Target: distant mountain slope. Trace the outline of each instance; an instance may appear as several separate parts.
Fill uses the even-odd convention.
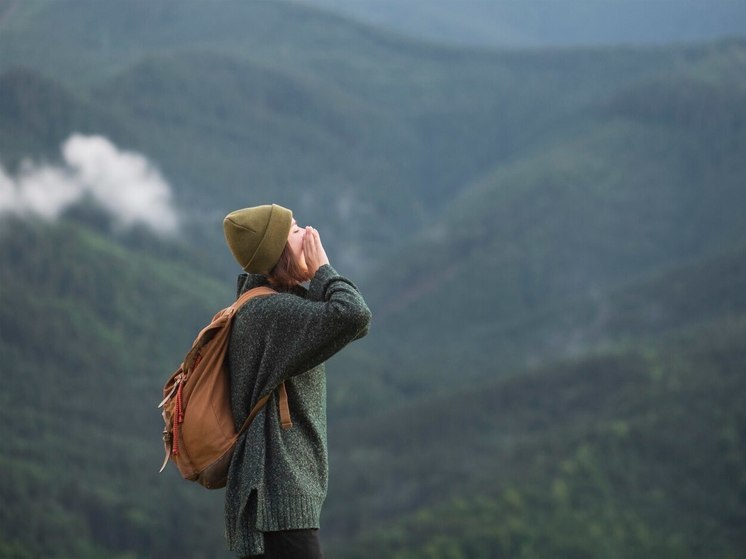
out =
[[[219,222],[225,212],[248,199],[270,197],[291,206],[305,222],[323,222],[331,253],[342,271],[367,268],[371,272],[355,278],[371,301],[377,326],[368,342],[380,361],[359,350],[340,361],[360,373],[345,376],[331,397],[348,411],[354,408],[357,381],[369,389],[365,394],[378,403],[389,393],[400,399],[413,390],[446,387],[452,360],[467,356],[469,370],[478,375],[496,359],[505,364],[535,362],[542,354],[515,352],[501,343],[463,345],[458,338],[450,339],[443,320],[471,323],[457,328],[473,340],[485,340],[557,302],[590,289],[600,292],[670,258],[701,254],[741,237],[738,218],[741,88],[743,43],[739,41],[673,49],[484,54],[465,65],[466,53],[454,50],[442,61],[425,48],[397,54],[399,61],[429,61],[428,73],[401,78],[399,89],[382,98],[374,90],[360,96],[348,88],[349,74],[339,73],[339,83],[327,83],[293,70],[275,70],[233,55],[193,52],[151,55],[83,94],[31,73],[48,98],[63,90],[74,109],[60,111],[63,128],[84,126],[69,115],[104,113],[92,129],[130,138],[127,145],[153,155],[174,182],[193,222],[189,237],[227,273],[235,268],[224,248]],[[10,144],[17,133],[31,134],[28,145],[45,146],[44,133],[9,113],[4,130]],[[405,99],[408,108],[429,82],[437,85],[418,113],[410,114],[392,100]],[[50,109],[13,84],[27,102],[26,119]],[[639,228],[632,216],[660,213],[668,220],[645,220]],[[409,230],[422,228],[422,238],[402,247]],[[717,184],[722,196],[709,197],[709,184]],[[487,282],[489,298],[479,295],[480,282]],[[395,74],[383,73],[385,84],[394,83]],[[678,196],[684,187],[691,189],[689,200]],[[470,313],[472,308],[489,310],[489,316]],[[459,269],[469,271],[468,290]],[[18,84],[13,71],[4,83]],[[483,177],[469,184],[468,175]],[[630,179],[638,192],[628,191]]]
[[[659,275],[607,297],[603,336],[595,337],[594,324],[586,328],[588,348],[598,341],[631,343],[632,354],[621,350],[552,364],[523,376],[517,366],[514,376],[418,403],[411,401],[379,415],[331,423],[333,481],[324,526],[338,557],[362,557],[373,548],[419,556],[420,530],[433,530],[454,506],[475,532],[470,544],[447,529],[440,545],[460,549],[512,549],[507,539],[523,538],[537,549],[561,552],[568,544],[595,554],[617,523],[630,531],[612,536],[613,547],[671,552],[738,549],[739,540],[695,489],[687,486],[678,497],[666,474],[689,447],[701,448],[701,461],[681,473],[708,487],[719,506],[724,481],[738,465],[738,420],[741,374],[746,260],[741,249]],[[201,322],[230,297],[229,288],[185,266],[174,246],[150,247],[146,252],[176,255],[157,259],[132,249],[126,249],[86,227],[65,222],[54,227],[5,223],[0,247],[5,263],[0,284],[0,351],[4,357],[2,408],[2,501],[16,503],[1,520],[0,548],[5,554],[36,556],[54,551],[76,556],[150,555],[213,556],[223,549],[220,494],[207,495],[176,479],[174,470],[157,477],[160,422],[152,397]],[[625,496],[612,489],[589,501],[585,512],[609,506],[590,532],[576,531],[587,518],[572,503],[606,487],[610,477],[630,489]],[[649,462],[645,455],[676,432],[690,433],[664,462]],[[651,515],[675,505],[681,499],[700,516],[679,512],[665,525],[644,531]],[[580,304],[555,312],[575,329],[583,328],[587,310]],[[722,434],[722,452],[711,449],[684,420]],[[683,528],[695,520],[705,520],[716,547],[708,547]],[[662,347],[657,340],[667,332],[684,336],[678,346]],[[653,475],[653,495],[636,493],[635,484]],[[548,539],[539,541],[530,527],[539,522],[549,525]],[[453,436],[457,441],[454,460],[440,456]],[[743,515],[739,502],[729,500],[724,515]],[[36,518],[32,533],[20,528],[18,518]],[[504,525],[507,506],[509,523],[503,532],[491,533],[489,526]],[[331,363],[330,389],[342,380]],[[630,466],[620,473],[605,455]],[[560,534],[566,528],[579,537],[565,542]],[[194,529],[207,513],[214,521]],[[717,467],[712,478],[702,472],[704,467]],[[379,537],[381,547],[371,547],[369,537]],[[399,537],[401,525],[413,536]],[[553,323],[538,316],[538,324]]]
[[[188,349],[195,333],[217,308],[230,302],[231,292],[188,266],[179,258],[157,258],[122,246],[86,227],[65,222],[54,226],[25,224],[4,219],[0,227],[0,340],[2,392],[0,396],[0,471],[0,499],[5,505],[0,513],[0,557],[62,556],[67,557],[218,556],[223,547],[220,496],[198,492],[177,479],[176,470],[157,475],[162,456],[159,438],[163,423],[156,408],[162,384],[178,364],[177,356]],[[206,509],[212,514],[211,529],[204,526]],[[199,530],[192,529],[199,518]]]
[[[281,76],[295,85],[314,83],[318,93],[331,93],[332,102],[342,101],[349,119],[349,110],[368,105],[384,110],[420,135],[428,157],[405,150],[418,174],[404,179],[417,179],[417,184],[398,183],[396,187],[428,193],[439,202],[445,188],[452,192],[497,159],[508,156],[569,112],[631,80],[685,66],[700,57],[703,49],[681,49],[586,49],[559,51],[497,52],[442,47],[399,38],[297,3],[273,2],[222,2],[220,11],[205,3],[103,3],[87,0],[66,5],[33,1],[21,5],[6,19],[0,41],[9,47],[0,51],[0,70],[21,63],[83,90],[107,81],[133,86],[125,89],[129,102],[144,105],[152,95],[165,98],[169,90],[147,88],[174,77],[186,86],[215,91],[218,103],[236,99],[243,90],[235,87],[249,76],[234,79],[228,71],[241,72],[240,60],[248,60]],[[303,109],[307,97],[285,97],[285,109]],[[125,77],[138,63],[141,80],[149,67],[155,83]],[[201,51],[211,52],[219,67],[211,69]],[[400,132],[395,129],[385,140],[397,140]],[[348,93],[348,102],[341,99],[335,89]],[[191,75],[184,71],[195,54]],[[229,55],[233,62],[218,62],[220,56]],[[226,112],[237,109],[235,102],[228,102]],[[251,104],[257,98],[247,95],[242,102]],[[156,56],[161,63],[140,61]],[[151,110],[163,107],[157,99]],[[170,112],[185,106],[177,102]],[[350,105],[349,98],[364,102]],[[393,160],[398,168],[405,162]]]
[[[335,418],[363,416],[376,412],[381,406],[394,407],[417,397],[435,393],[449,394],[462,389],[465,384],[489,382],[493,378],[512,374],[525,367],[533,367],[560,358],[573,358],[603,346],[639,342],[662,335],[682,327],[694,327],[712,320],[746,312],[746,246],[742,243],[711,255],[657,268],[628,282],[606,290],[596,289],[566,297],[518,315],[449,330],[451,337],[441,336],[437,330],[423,327],[416,331],[404,332],[395,324],[380,327],[366,344],[334,359],[329,366],[332,382],[329,389],[330,411]],[[392,332],[400,332],[398,341],[386,337]],[[465,332],[467,336],[456,335],[457,330]]]
[[[130,137],[124,125],[118,121],[97,103],[92,103],[63,84],[48,78],[28,68],[15,67],[0,75],[0,163],[16,166],[22,159],[30,157],[53,159],[57,157],[60,145],[72,132],[91,133],[105,133],[118,140],[125,140]]]
[[[406,386],[412,389],[413,371],[420,371],[423,387],[448,381],[455,363],[477,377],[487,362],[506,363],[539,357],[490,340],[490,333],[500,332],[571,297],[592,293],[603,293],[657,267],[711,254],[746,240],[746,225],[739,210],[746,205],[742,183],[746,169],[742,155],[746,146],[746,90],[730,79],[666,77],[643,81],[576,115],[575,124],[510,164],[498,166],[495,171],[462,192],[445,213],[411,243],[398,248],[390,257],[398,266],[384,266],[387,280],[368,292],[380,327],[373,333],[378,355],[390,356],[388,369],[408,370]],[[722,73],[744,74],[735,65]]]
[[[52,3],[33,0],[14,4],[0,24],[0,70],[21,65],[62,82],[60,87],[80,101],[85,118],[68,118],[70,128],[81,127],[98,111],[114,122],[95,128],[124,146],[149,155],[171,180],[195,230],[193,240],[214,254],[222,243],[219,219],[238,205],[272,199],[296,209],[303,221],[328,224],[324,231],[342,269],[368,270],[387,248],[434,221],[454,197],[497,165],[504,165],[573,130],[578,111],[636,81],[684,69],[729,48],[723,44],[676,48],[574,49],[559,51],[498,52],[443,47],[398,37],[295,2],[221,2],[219,10],[209,3],[96,2]],[[29,156],[38,157],[41,147],[28,138],[23,145]],[[35,107],[31,95],[27,112],[45,114],[45,109]],[[227,256],[215,263],[227,271],[232,264]]]
[[[139,0],[124,3],[81,0],[66,5],[40,0],[16,1],[0,23],[0,69],[5,69],[9,63],[23,61],[56,77],[90,84],[117,73],[148,53],[185,48],[238,53],[257,58],[271,57],[276,66],[299,68],[309,58],[324,55],[318,62],[328,64],[338,58],[346,67],[349,57],[372,54],[384,60],[415,42],[376,30],[315,8],[281,0],[262,2],[223,1],[219,6],[201,2],[156,3]],[[297,58],[305,49],[306,57]],[[325,40],[317,41],[324,34]]]
[[[146,58],[94,90],[93,95],[138,130],[141,150],[160,160],[170,176],[174,177],[186,202],[227,211],[250,200],[274,199],[317,216],[323,208],[333,226],[348,225],[348,219],[338,207],[354,202],[369,209],[388,186],[375,175],[385,168],[387,182],[405,182],[403,167],[393,167],[388,161],[397,153],[418,154],[420,140],[396,117],[340,90],[336,85],[311,76],[275,69],[236,56],[203,52],[186,52]],[[416,191],[401,193],[398,203],[411,208]],[[387,211],[395,211],[394,203],[380,202]]]
[[[404,405],[399,412],[338,425],[332,434],[336,479],[325,519],[330,556],[350,558],[387,557],[427,558],[432,557],[667,557],[740,556],[746,549],[742,527],[746,517],[746,379],[744,375],[746,314],[741,312],[641,344],[554,363],[502,380],[487,381],[425,403]]]

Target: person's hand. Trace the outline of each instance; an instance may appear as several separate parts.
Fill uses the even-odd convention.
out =
[[[312,227],[307,225],[303,240],[303,251],[306,264],[310,275],[313,277],[318,269],[322,266],[330,263],[322,245],[318,231]]]

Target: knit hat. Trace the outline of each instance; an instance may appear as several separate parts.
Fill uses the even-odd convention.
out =
[[[229,213],[225,218],[223,224],[226,241],[233,255],[241,267],[246,271],[251,273],[268,274],[278,261],[285,247],[292,223],[292,214],[290,210],[275,204],[252,207],[238,210]]]

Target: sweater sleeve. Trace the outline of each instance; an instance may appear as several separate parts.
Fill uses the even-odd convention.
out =
[[[264,350],[262,361],[269,366],[261,368],[266,378],[260,379],[262,396],[272,390],[282,382],[293,376],[303,373],[324,362],[353,340],[361,338],[367,333],[371,319],[371,313],[360,293],[353,283],[339,275],[330,265],[324,265],[319,269],[310,283],[307,299],[286,293],[263,298],[256,309],[261,315],[264,334]]]

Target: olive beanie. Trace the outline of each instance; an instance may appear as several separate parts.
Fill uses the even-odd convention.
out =
[[[233,211],[226,216],[223,222],[224,232],[227,244],[236,260],[243,269],[249,273],[268,274],[277,263],[285,247],[292,223],[292,214],[290,210],[275,204],[252,207]]]

